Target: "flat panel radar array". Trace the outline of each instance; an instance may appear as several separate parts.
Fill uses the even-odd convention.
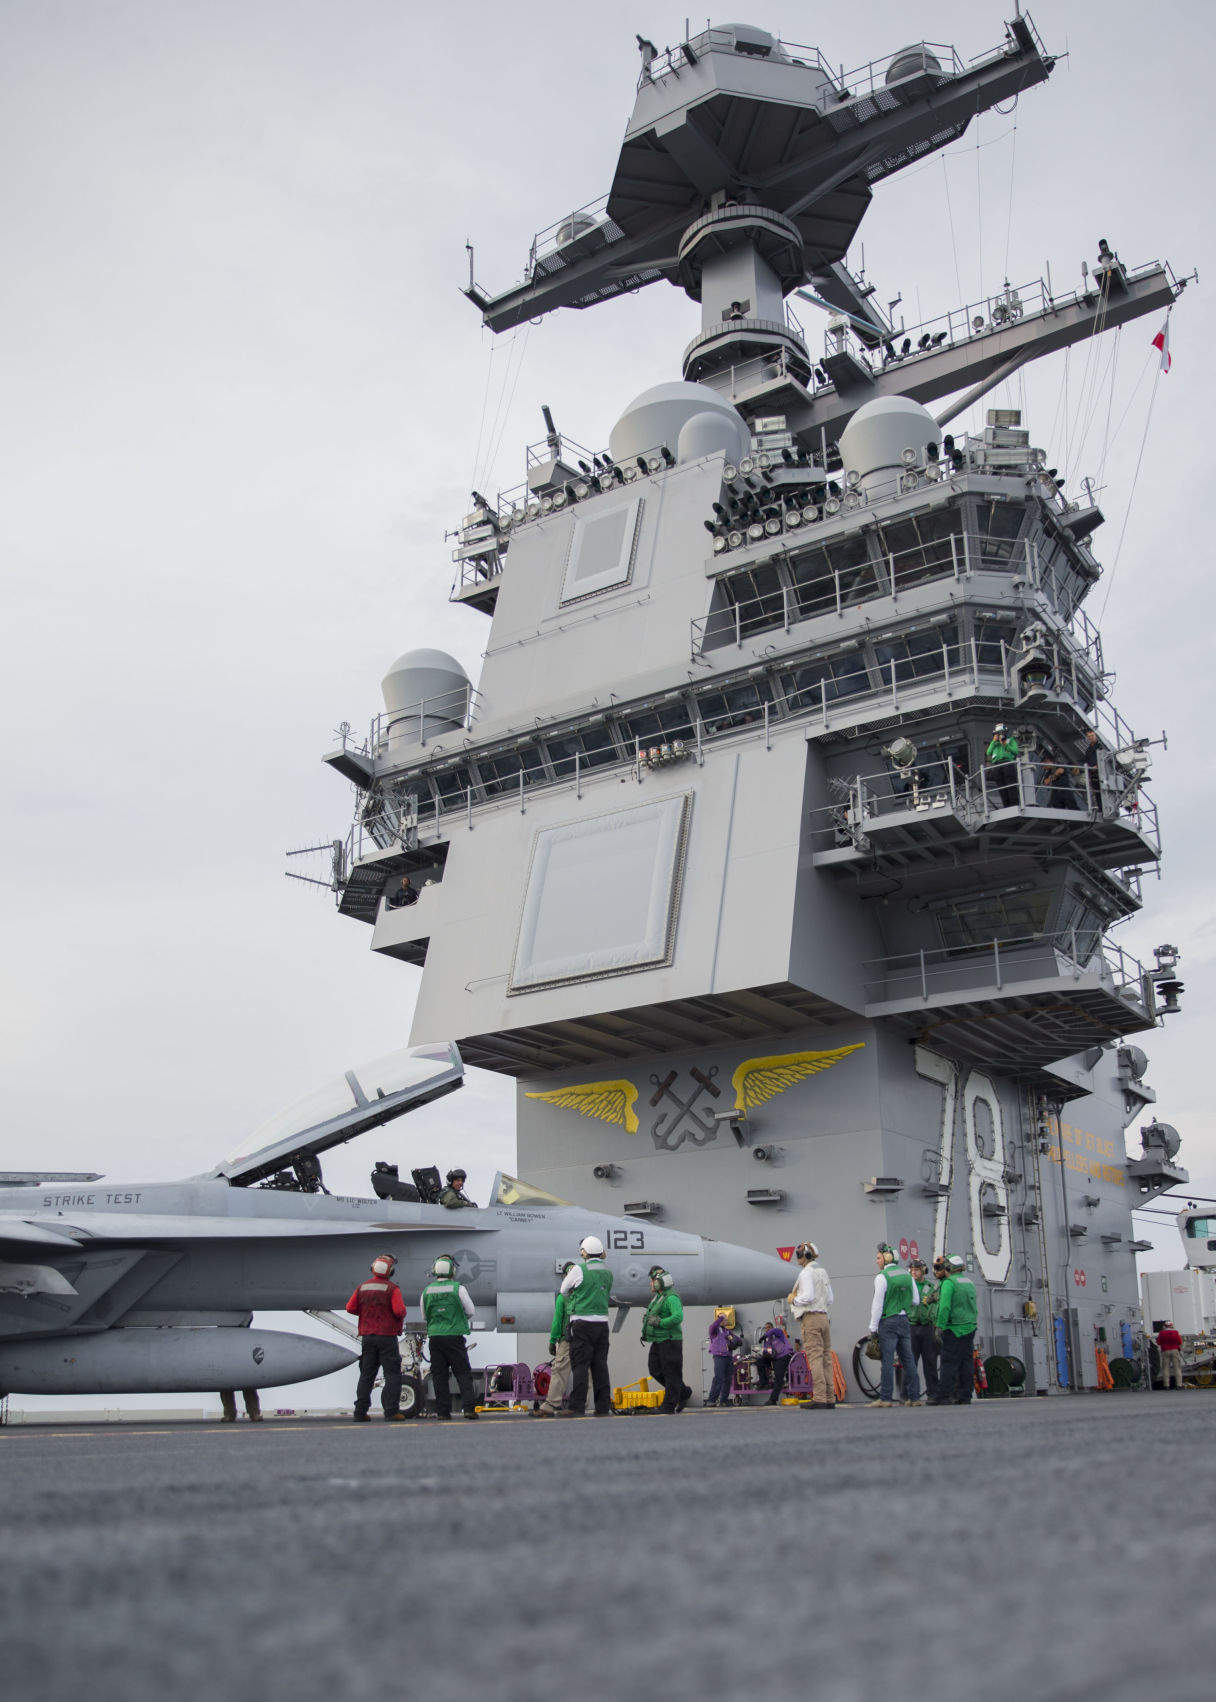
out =
[[[642,500],[638,498],[600,513],[591,512],[579,513],[575,517],[561,599],[562,605],[627,585],[631,579]]]
[[[558,1197],[594,1206],[616,1188],[639,1221],[682,1225],[771,1252],[812,1238],[834,1276],[838,1331],[846,1346],[866,1328],[874,1243],[962,1254],[980,1286],[983,1350],[1021,1362],[1028,1390],[1091,1385],[1101,1349],[1139,1316],[1130,1209],[1186,1176],[1150,1124],[1133,1158],[1123,1132],[1153,1098],[1134,1037],[1179,1006],[1175,947],[1141,965],[1109,933],[1142,906],[1140,876],[1162,849],[1148,778],[1150,746],[1116,711],[1100,637],[1082,606],[1099,577],[1097,503],[1068,493],[1017,410],[994,409],[970,432],[950,424],[1017,367],[1172,303],[1183,286],[1166,265],[1127,268],[1104,240],[1075,295],[1011,286],[908,332],[878,311],[875,291],[844,265],[876,184],[949,144],[982,112],[1044,83],[1054,66],[1028,17],[1016,16],[997,48],[973,58],[920,42],[843,75],[825,55],[740,24],[710,29],[662,53],[644,44],[636,98],[608,195],[537,235],[518,286],[467,292],[494,331],[666,280],[702,306],[679,368],[623,407],[605,450],[583,449],[547,419],[519,490],[475,500],[459,532],[454,600],[493,618],[477,687],[441,652],[410,652],[388,674],[385,714],[326,758],[357,789],[356,819],[335,860],[339,910],[370,925],[374,950],[422,969],[413,1039],[457,1038],[466,1062],[518,1078],[519,1169]],[[786,305],[795,293],[828,316],[818,354]]]
[[[513,994],[537,987],[648,968],[669,962],[673,941],[689,795],[684,795],[539,831],[524,896],[519,936],[509,988]]]

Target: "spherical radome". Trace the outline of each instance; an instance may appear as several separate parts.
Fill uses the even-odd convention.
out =
[[[646,390],[629,404],[610,433],[609,448],[614,462],[630,461],[644,452],[666,445],[674,454],[683,427],[699,413],[717,414],[741,430],[746,440],[747,428],[737,410],[710,386],[673,380]]]
[[[875,399],[866,403],[852,416],[840,437],[839,448],[845,474],[854,473],[863,478],[881,469],[895,468],[905,464],[924,465],[926,444],[932,442],[940,446],[942,433],[933,415],[921,404],[905,396],[895,395]],[[904,450],[914,451],[914,462],[907,463]]]
[[[682,463],[692,461],[714,453],[723,453],[728,461],[736,461],[747,452],[750,446],[750,437],[745,423],[738,415],[733,419],[721,411],[702,411],[689,418],[681,428],[676,447],[677,460]]]

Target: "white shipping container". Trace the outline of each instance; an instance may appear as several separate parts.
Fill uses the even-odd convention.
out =
[[[1183,1336],[1216,1333],[1216,1276],[1206,1271],[1185,1270],[1141,1273],[1142,1313],[1146,1330],[1154,1334],[1160,1321],[1171,1321]]]

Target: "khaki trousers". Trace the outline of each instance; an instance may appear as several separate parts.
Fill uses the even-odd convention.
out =
[[[799,1320],[801,1342],[812,1380],[812,1405],[835,1405],[834,1373],[831,1354],[830,1322],[827,1313],[807,1312]]]
[[[1170,1388],[1172,1378],[1180,1389],[1184,1387],[1181,1350],[1161,1350],[1161,1375],[1163,1388]]]
[[[556,1412],[569,1392],[572,1380],[572,1372],[570,1362],[570,1347],[568,1341],[562,1340],[558,1344],[552,1364],[549,1390],[541,1406],[543,1411]]]

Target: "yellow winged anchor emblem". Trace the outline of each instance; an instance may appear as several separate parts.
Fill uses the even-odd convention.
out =
[[[524,1096],[544,1101],[623,1127],[630,1134],[637,1133],[639,1126],[634,1110],[639,1091],[631,1082],[622,1079],[575,1085],[544,1092],[528,1092]]]
[[[831,1050],[803,1052],[747,1059],[737,1067],[730,1080],[736,1094],[735,1110],[743,1114],[810,1076],[828,1069],[852,1052],[862,1048],[862,1042]]]

